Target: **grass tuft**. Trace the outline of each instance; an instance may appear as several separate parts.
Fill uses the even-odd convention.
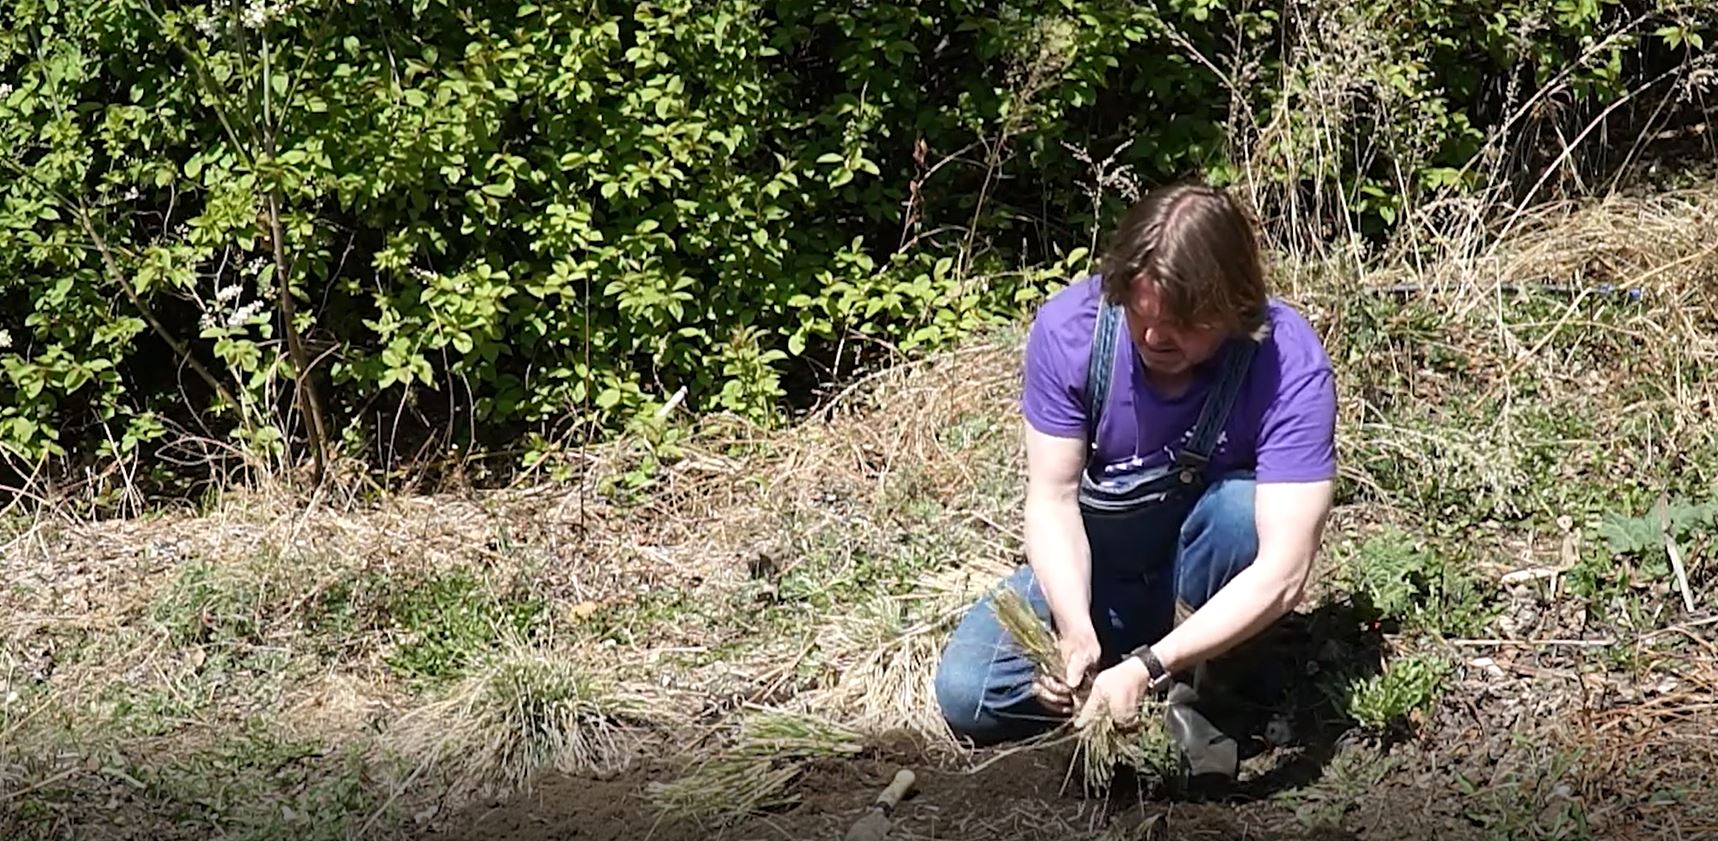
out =
[[[794,804],[799,796],[786,791],[790,784],[801,773],[803,765],[796,763],[778,767],[769,758],[734,756],[720,756],[700,763],[689,773],[671,781],[649,783],[645,794],[658,818],[676,822],[728,824],[752,814]]]
[[[959,619],[964,603],[939,594],[919,603],[885,595],[861,603],[852,613],[830,619],[818,640],[836,677],[819,704],[861,728],[877,730],[904,728],[930,742],[954,744],[935,699],[934,683],[936,666],[946,634]]]
[[[689,772],[673,780],[653,782],[646,787],[646,795],[658,816],[672,821],[727,824],[752,814],[796,803],[799,797],[787,789],[811,760],[854,756],[864,750],[864,736],[857,729],[802,712],[750,707],[742,714],[738,736],[729,748],[696,762]]]
[[[455,686],[449,696],[429,704],[401,720],[394,731],[394,745],[404,755],[443,770],[455,791],[491,797],[525,789],[545,770],[566,773],[612,773],[624,768],[639,747],[640,725],[661,715],[663,706],[653,695],[624,689],[600,677],[598,671],[561,650],[535,650],[509,638],[499,653],[489,658]]]
[[[854,755],[864,750],[864,736],[856,729],[812,715],[778,710],[754,709],[753,713],[743,719],[736,751],[742,755],[762,758],[783,759],[825,758]]]
[[[1054,633],[1019,593],[1006,585],[997,588],[992,598],[993,609],[999,622],[1021,648],[1027,657],[1043,672],[1060,678],[1066,672]]]

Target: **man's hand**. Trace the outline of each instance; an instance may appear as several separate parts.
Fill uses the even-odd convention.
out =
[[[1117,726],[1131,725],[1137,718],[1140,706],[1150,683],[1150,675],[1145,665],[1138,658],[1128,657],[1119,664],[1103,671],[1094,679],[1091,693],[1074,723],[1075,729],[1084,729],[1106,710]]]
[[[1093,632],[1063,637],[1058,644],[1060,655],[1065,667],[1065,673],[1061,677],[1041,673],[1035,683],[1037,694],[1045,706],[1054,713],[1065,715],[1073,713],[1073,691],[1084,684],[1090,670],[1100,659],[1101,647]]]

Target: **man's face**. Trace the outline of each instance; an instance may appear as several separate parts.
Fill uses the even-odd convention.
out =
[[[1226,337],[1221,327],[1177,324],[1161,310],[1159,295],[1153,283],[1142,281],[1135,285],[1131,298],[1124,307],[1130,336],[1147,368],[1153,373],[1166,376],[1176,376],[1187,372],[1209,359],[1219,350]]]

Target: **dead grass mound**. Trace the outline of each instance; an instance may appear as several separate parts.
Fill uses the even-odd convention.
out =
[[[387,741],[390,754],[408,759],[415,775],[427,771],[448,782],[450,798],[457,803],[473,797],[505,796],[527,789],[544,772],[609,775],[625,770],[636,758],[650,726],[670,717],[662,693],[648,686],[626,685],[575,652],[530,646],[512,639],[443,697],[407,713],[390,728]]]

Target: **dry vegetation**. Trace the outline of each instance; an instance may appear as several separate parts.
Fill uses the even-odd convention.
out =
[[[263,489],[227,494],[210,511],[119,522],[70,522],[42,509],[15,531],[5,551],[0,774],[7,837],[202,837],[211,827],[233,835],[395,833],[461,824],[465,804],[531,791],[558,774],[634,779],[641,816],[737,826],[764,810],[801,809],[831,761],[877,760],[877,745],[905,737],[920,768],[998,770],[947,738],[929,695],[934,657],[961,610],[1017,562],[1020,458],[1013,405],[1019,334],[874,375],[793,429],[771,433],[712,418],[680,425],[681,437],[622,441],[570,466],[584,479],[488,492],[295,507]],[[1607,516],[1643,517],[1655,499],[1712,500],[1718,453],[1712,418],[1718,345],[1718,194],[1701,190],[1547,208],[1517,219],[1509,241],[1484,251],[1354,275],[1325,266],[1279,265],[1281,287],[1323,331],[1342,375],[1344,494],[1312,613],[1338,603],[1374,607],[1389,668],[1372,675],[1343,672],[1352,658],[1313,647],[1314,686],[1277,709],[1295,735],[1249,764],[1256,777],[1312,753],[1307,716],[1339,714],[1352,739],[1313,782],[1252,800],[1256,821],[1385,831],[1403,821],[1509,828],[1523,838],[1624,826],[1714,827],[1697,787],[1709,771],[1713,697],[1714,533],[1696,528],[1679,538],[1697,613],[1687,614],[1660,555],[1615,553],[1603,539]],[[1032,801],[1045,835],[1115,830],[1073,801]],[[962,823],[975,837],[1003,826],[1000,812]],[[1050,798],[1062,781],[1052,772],[1035,789]]]
[[[1329,221],[1336,183],[1297,196],[1262,172],[1324,170],[1364,117],[1408,107],[1355,92],[1388,88],[1365,74],[1388,36],[1330,16],[1306,31],[1298,124],[1236,125],[1254,203],[1280,210],[1276,285],[1321,331],[1341,378],[1343,492],[1300,645],[1271,661],[1293,679],[1256,718],[1269,723],[1234,816],[1170,809],[1156,791],[1108,797],[1108,763],[1087,763],[1100,797],[1062,796],[1064,775],[1081,759],[1049,742],[999,754],[966,751],[943,729],[930,692],[935,657],[962,611],[1020,560],[1019,329],[861,379],[788,430],[762,430],[721,417],[685,418],[544,465],[509,489],[379,497],[353,486],[306,503],[271,487],[232,488],[205,509],[119,521],[80,521],[66,507],[20,497],[7,507],[0,595],[0,838],[402,837],[482,823],[474,814],[547,808],[544,833],[571,836],[578,820],[639,820],[717,826],[780,838],[773,820],[851,820],[875,788],[830,801],[831,787],[882,784],[830,771],[841,764],[911,761],[943,795],[903,809],[900,838],[1232,837],[1284,829],[1339,827],[1366,837],[1619,837],[1718,832],[1709,786],[1717,730],[1718,526],[1702,523],[1666,537],[1686,562],[1689,613],[1662,549],[1622,548],[1609,537],[1617,521],[1650,517],[1654,503],[1718,501],[1718,187],[1537,204],[1503,214],[1485,197],[1413,207],[1409,235],[1382,253],[1364,253]],[[590,799],[540,806],[569,774]],[[1249,83],[1242,66],[1220,74],[1238,91]],[[1125,172],[1098,181],[1125,191]],[[1486,158],[1503,175],[1515,157]]]

